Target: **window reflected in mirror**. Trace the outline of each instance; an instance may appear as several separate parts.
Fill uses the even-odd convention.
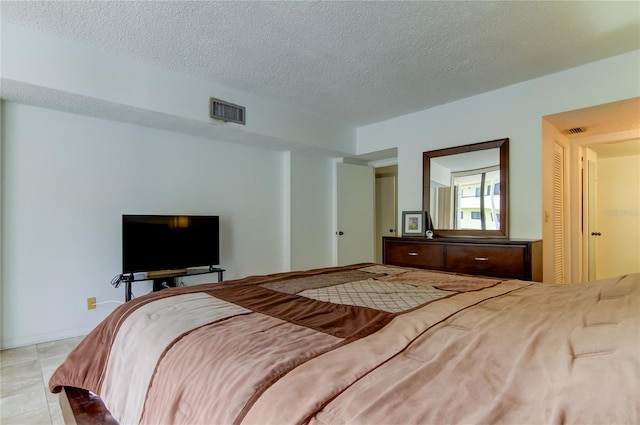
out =
[[[462,175],[452,174],[451,186],[454,192],[452,211],[458,211],[452,224],[453,229],[499,230],[500,199],[499,194],[499,167],[492,168],[479,171],[475,171],[470,174],[462,173]]]
[[[435,228],[453,230],[500,230],[500,161],[499,148],[480,151],[470,152],[434,158],[431,159],[431,191],[430,195],[431,215]]]

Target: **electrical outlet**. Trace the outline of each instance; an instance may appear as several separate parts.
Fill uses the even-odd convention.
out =
[[[96,309],[96,297],[91,297],[87,298],[87,309],[89,310]]]

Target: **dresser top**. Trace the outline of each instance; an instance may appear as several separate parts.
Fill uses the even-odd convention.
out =
[[[463,244],[489,244],[512,245],[519,245],[540,242],[542,241],[539,239],[527,239],[505,238],[491,238],[479,237],[475,238],[467,237],[435,237],[432,239],[428,239],[424,237],[383,237],[384,240],[399,242],[418,243],[433,243],[454,244],[458,243]]]

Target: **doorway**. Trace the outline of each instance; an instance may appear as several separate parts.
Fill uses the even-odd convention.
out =
[[[341,191],[343,187],[354,185],[356,192],[371,192],[371,201],[359,201],[353,206],[353,200],[356,196],[347,195],[345,200],[336,195],[336,214],[334,218],[336,225],[336,243],[334,247],[334,262],[337,266],[344,261],[341,253],[346,252],[360,256],[360,262],[367,261],[382,262],[382,236],[396,236],[398,203],[398,156],[397,147],[341,159],[337,164],[344,163],[338,167],[357,168],[367,168],[371,170],[371,176],[370,180],[362,178],[357,185],[351,178],[344,182],[336,175],[336,193]],[[371,241],[371,250],[358,247],[344,246],[347,239],[347,232],[353,233],[351,229],[342,228],[339,217],[341,214],[354,215],[359,225],[366,226],[360,218],[366,216],[371,218],[371,224],[368,228],[366,238]]]
[[[544,283],[569,283],[598,279],[628,273],[630,263],[640,268],[640,256],[635,245],[628,246],[627,241],[640,239],[640,201],[636,196],[640,191],[638,174],[634,174],[640,167],[640,155],[637,148],[621,151],[627,142],[640,139],[640,124],[637,119],[637,112],[640,108],[640,96],[620,101],[544,116],[542,120],[543,165],[543,245]],[[554,185],[553,174],[555,154],[558,145],[562,146],[565,154],[563,178],[561,192]],[[554,214],[560,193],[565,208],[561,214]],[[563,238],[560,244],[556,242],[557,237]],[[603,226],[614,224],[605,231]],[[558,234],[553,233],[559,229],[564,229]],[[621,246],[626,252],[620,253]]]
[[[397,165],[390,165],[381,167],[375,168],[375,215],[376,219],[375,242],[375,260],[378,264],[383,262],[382,238],[386,236],[397,236],[397,181],[398,169]]]
[[[583,220],[586,225],[584,236],[584,280],[599,280],[625,274],[640,272],[640,138],[625,141],[604,143],[585,146],[583,155],[585,176],[583,194],[586,199]]]

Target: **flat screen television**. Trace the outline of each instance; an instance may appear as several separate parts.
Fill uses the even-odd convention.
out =
[[[122,215],[122,258],[123,274],[150,271],[183,269],[191,267],[219,265],[219,216],[179,215]]]

